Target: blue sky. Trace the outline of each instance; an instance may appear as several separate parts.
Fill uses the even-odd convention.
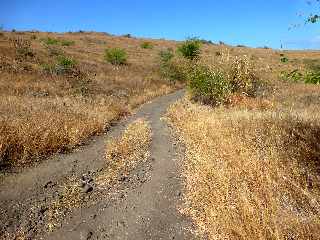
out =
[[[279,49],[281,41],[286,49],[305,49],[309,48],[320,49],[320,24],[305,25],[288,30],[291,25],[295,24],[304,23],[304,19],[298,16],[298,12],[306,14],[315,9],[320,12],[319,7],[307,5],[305,0],[210,0],[126,0],[78,0],[56,0],[52,1],[34,0],[0,0],[0,24],[6,29],[28,30],[35,29],[45,31],[63,32],[68,31],[89,30],[107,32],[114,34],[124,34],[129,33],[135,36],[142,37],[161,38],[181,40],[191,36],[196,36],[216,42],[220,40],[233,45],[240,44],[256,47],[267,45]]]

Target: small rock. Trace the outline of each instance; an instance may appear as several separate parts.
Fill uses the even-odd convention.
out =
[[[126,176],[121,176],[117,179],[121,182],[123,182],[127,180],[129,178]]]
[[[53,186],[55,185],[52,181],[48,181],[44,186],[44,188],[54,187]]]
[[[88,193],[92,191],[93,191],[93,186],[92,186],[89,184],[85,184],[85,185],[82,190],[84,193]]]
[[[42,214],[43,214],[49,209],[46,207],[42,207],[39,212]]]
[[[84,182],[89,183],[93,181],[92,177],[91,177],[88,175],[82,175],[81,180]]]

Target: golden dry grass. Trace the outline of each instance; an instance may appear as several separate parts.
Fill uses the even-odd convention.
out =
[[[291,107],[287,107],[278,96],[274,97],[272,104],[265,105],[261,99],[259,103],[246,102],[240,107],[221,107],[215,109],[194,104],[186,100],[181,101],[171,107],[168,112],[169,119],[176,126],[187,149],[184,174],[186,178],[186,206],[183,211],[192,217],[198,227],[200,233],[206,233],[210,239],[318,239],[320,235],[320,153],[320,121],[319,107],[316,101],[308,105],[304,104],[303,108],[290,99],[290,90],[283,90],[280,95],[291,102]],[[299,92],[296,88],[296,95],[310,96],[319,92],[319,87],[299,86],[305,90]]]
[[[157,96],[169,93],[180,86],[173,86],[159,76],[158,69],[158,52],[164,47],[174,46],[175,42],[154,41],[154,49],[143,49],[139,46],[143,40],[123,37],[116,37],[100,33],[69,33],[63,34],[32,32],[23,32],[21,33],[5,33],[0,39],[0,166],[4,168],[25,165],[52,153],[69,150],[75,146],[82,143],[90,136],[104,132],[108,127],[111,121],[117,120],[122,116],[131,112],[135,107]],[[114,66],[104,61],[104,49],[113,47],[120,47],[126,49],[129,58],[127,66]],[[53,74],[45,70],[47,66],[55,66],[59,54],[63,55],[76,60],[76,65],[69,74]],[[46,45],[43,40],[49,37],[55,39],[75,41],[73,45],[69,46],[53,45]]]
[[[110,140],[107,144],[106,148],[106,152],[107,168],[96,178],[96,182],[100,185],[103,186],[112,184],[113,181],[117,180],[117,176],[121,173],[122,177],[128,177],[128,175],[135,167],[139,163],[145,161],[149,158],[150,154],[149,150],[151,142],[152,137],[150,124],[146,121],[142,119],[138,119],[129,125],[123,134],[123,135],[118,138]]]
[[[0,167],[7,168],[14,166],[27,165],[35,160],[56,152],[70,150],[75,146],[82,143],[90,136],[104,132],[110,123],[131,112],[133,108],[157,96],[165,94],[175,90],[179,85],[173,86],[159,75],[159,51],[169,48],[175,50],[179,42],[162,40],[141,39],[113,36],[108,34],[91,32],[68,33],[24,32],[4,32],[0,37]],[[263,78],[271,83],[277,82],[280,71],[297,67],[304,68],[303,59],[315,59],[320,57],[319,52],[285,52],[286,56],[295,63],[280,64],[280,52],[270,49],[236,48],[224,45],[211,45],[203,44],[202,49],[202,60],[210,65],[225,65],[237,56],[245,55],[254,62],[255,68]],[[124,48],[128,54],[128,64],[124,66],[113,66],[104,60],[105,48]],[[54,67],[60,54],[77,61],[76,66],[68,74],[53,74],[48,67]],[[44,41],[48,38],[57,39],[61,42],[54,45],[47,45]],[[141,49],[141,44],[146,41],[153,45],[152,49]],[[63,47],[60,43],[64,40],[73,41],[72,45]],[[217,52],[223,54],[217,57]]]

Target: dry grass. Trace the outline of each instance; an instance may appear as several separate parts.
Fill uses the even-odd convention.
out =
[[[110,123],[131,112],[133,108],[157,96],[165,94],[175,90],[179,85],[172,86],[166,79],[162,79],[159,72],[160,63],[159,52],[167,48],[176,49],[178,42],[173,41],[131,38],[114,36],[102,33],[86,32],[60,34],[56,33],[34,32],[4,32],[0,37],[0,168],[4,169],[16,166],[23,166],[55,152],[69,150],[75,146],[82,143],[90,136],[104,132]],[[210,45],[204,44],[202,48],[202,60],[212,66],[223,65],[234,60],[238,56],[247,55],[253,62],[257,71],[265,79],[273,83],[278,81],[278,75],[282,70],[291,69],[296,67],[303,68],[303,59],[319,58],[319,52],[284,52],[290,61],[295,60],[294,64],[290,62],[286,64],[280,63],[280,52],[269,49],[235,48],[224,45]],[[124,66],[113,66],[104,60],[104,54],[106,48],[124,48],[128,55],[128,64]],[[59,55],[75,60],[75,66],[66,71],[57,65]],[[141,49],[141,44],[146,41],[153,45],[152,49]],[[45,44],[49,38],[58,40],[56,44]],[[62,42],[73,42],[69,47]],[[223,53],[217,56],[216,52]]]
[[[25,32],[23,33],[5,33],[0,39],[0,168],[8,168],[15,166],[27,165],[35,160],[56,152],[69,150],[82,143],[90,136],[104,132],[111,122],[130,112],[139,105],[157,96],[169,93],[180,86],[173,86],[167,81],[160,77],[158,71],[158,51],[164,47],[174,46],[175,42],[153,41],[154,49],[142,50],[140,45],[144,40],[116,37],[100,33],[71,33],[61,34],[34,32]],[[113,47],[124,48],[128,53],[128,64],[124,66],[113,66],[104,60],[104,49]],[[57,63],[59,54],[75,60],[75,66],[61,72],[61,66],[57,68]],[[48,45],[42,40],[49,37],[55,39],[73,41],[73,45],[65,46],[58,44]]]
[[[117,180],[119,176],[119,173],[121,173],[121,178],[127,178],[130,171],[132,171],[139,162],[147,160],[150,154],[149,149],[151,142],[151,129],[149,123],[142,119],[139,119],[129,125],[126,130],[120,138],[110,140],[107,144],[106,151],[107,168],[96,178],[97,184],[103,186],[112,184],[112,182]]]
[[[186,205],[184,212],[190,215],[196,223],[200,232],[208,235],[209,239],[318,239],[320,234],[320,125],[319,107],[317,103],[301,108],[291,100],[291,107],[284,108],[283,102],[275,97],[272,104],[265,105],[263,101],[254,105],[250,102],[246,102],[240,107],[221,107],[215,109],[194,104],[186,100],[179,102],[170,108],[168,115],[173,124],[177,127],[187,148],[187,159],[185,167],[186,185]],[[305,87],[303,91],[296,91],[297,95],[311,96],[315,92],[315,87],[309,89]],[[289,98],[290,91],[282,91],[281,96]],[[248,108],[243,107],[248,104]]]

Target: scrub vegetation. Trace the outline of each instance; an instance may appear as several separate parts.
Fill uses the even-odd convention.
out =
[[[251,49],[247,49],[241,54],[235,54],[235,49],[228,49],[227,52],[195,59],[187,59],[188,68],[183,71],[189,91],[187,97],[169,108],[167,117],[177,130],[181,140],[186,146],[186,159],[183,173],[185,177],[185,202],[182,211],[193,219],[198,228],[198,233],[211,239],[317,239],[320,233],[320,187],[319,183],[320,137],[320,110],[319,106],[320,92],[317,66],[319,62],[311,59],[320,53],[314,52],[306,53],[301,51],[293,52],[286,52],[286,61],[278,61],[278,53],[273,50],[264,50],[266,55],[263,61],[255,54],[250,55]],[[292,78],[292,81],[283,81],[283,78]]]

